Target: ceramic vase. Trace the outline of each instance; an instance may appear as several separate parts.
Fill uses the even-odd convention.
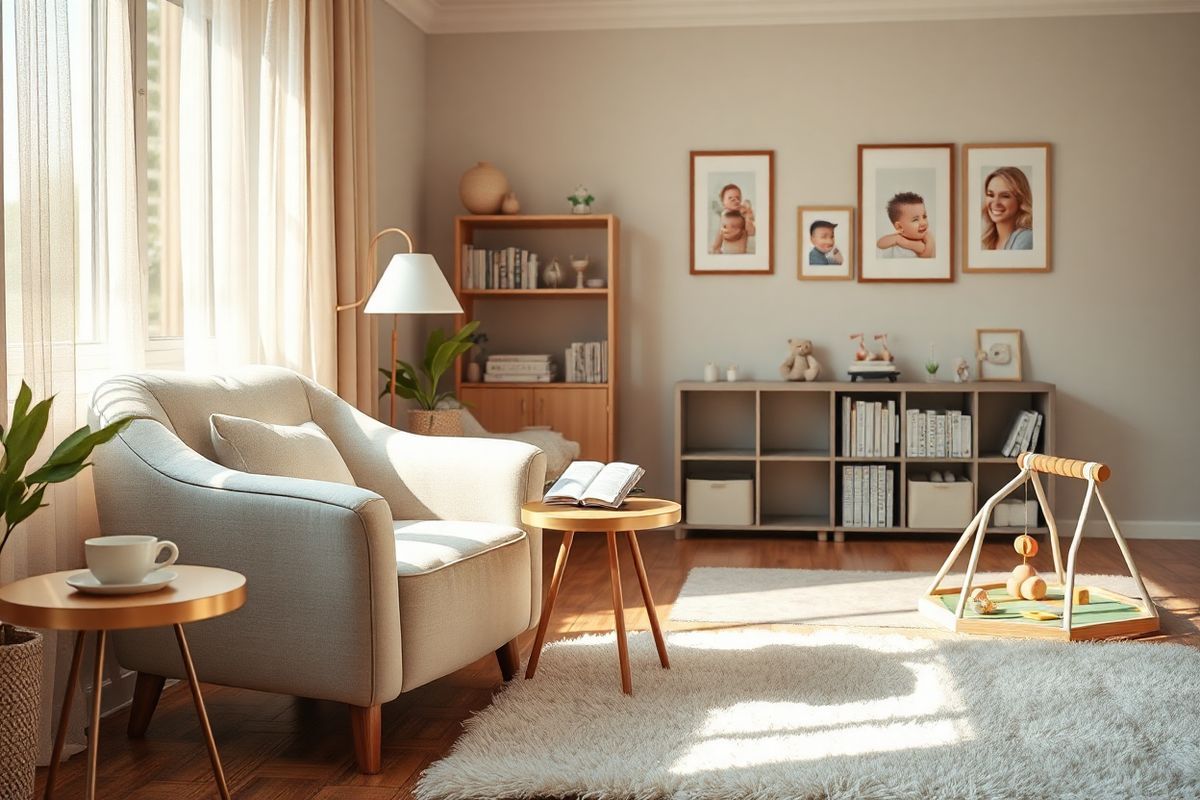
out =
[[[482,370],[481,366],[478,362],[472,361],[467,366],[466,378],[468,383],[478,383],[482,381]]]
[[[716,364],[710,363],[705,365],[704,374],[704,381],[711,383],[718,381],[718,370]]]
[[[555,289],[559,287],[562,281],[563,275],[561,267],[557,259],[553,259],[543,272],[543,281],[545,288]]]
[[[504,173],[487,161],[481,161],[465,172],[460,180],[459,191],[462,204],[473,214],[495,214],[500,211],[506,195],[509,191],[509,183]]]
[[[519,214],[520,209],[520,202],[514,192],[509,192],[503,196],[500,210],[502,214],[511,215]]]

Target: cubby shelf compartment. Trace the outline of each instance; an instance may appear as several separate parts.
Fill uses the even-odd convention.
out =
[[[686,505],[683,488],[686,477],[729,475],[754,478],[755,525],[679,525],[678,536],[692,529],[746,533],[776,531],[866,534],[928,533],[958,535],[961,529],[910,528],[907,524],[907,479],[935,468],[953,469],[972,482],[975,508],[1018,472],[1015,459],[998,455],[1018,410],[1037,410],[1045,416],[1039,452],[1055,454],[1054,384],[1029,382],[917,383],[871,384],[843,382],[796,383],[776,381],[726,383],[681,382],[676,385],[675,496]],[[901,423],[898,456],[881,458],[840,455],[840,406],[843,395],[855,399],[893,401],[901,422],[907,409],[959,410],[973,417],[971,458],[906,457],[907,433]],[[843,465],[886,464],[898,474],[893,511],[897,524],[885,528],[850,527],[840,524],[840,484]],[[1043,480],[1052,506],[1055,495],[1054,479]],[[1030,521],[1030,533],[1046,533],[1040,519]],[[1015,533],[1020,527],[990,527],[991,532]]]

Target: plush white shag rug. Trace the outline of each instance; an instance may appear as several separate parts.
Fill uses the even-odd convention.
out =
[[[634,695],[620,693],[614,637],[592,636],[552,643],[545,649],[535,679],[511,681],[490,706],[471,719],[450,754],[427,769],[415,793],[423,800],[479,798],[731,798],[759,800],[815,798],[1197,798],[1200,788],[1200,652],[1181,645],[1130,643],[1074,644],[954,638],[931,640],[831,629],[810,633],[751,630],[674,632],[667,637],[672,669],[660,670],[649,633],[631,635]]]

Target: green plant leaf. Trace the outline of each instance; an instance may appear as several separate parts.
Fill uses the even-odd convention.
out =
[[[25,497],[23,492],[10,498],[5,508],[6,525],[11,529],[15,527],[35,512],[38,508],[42,507],[42,500],[46,490],[47,486],[40,486]]]
[[[34,405],[18,422],[13,424],[5,441],[5,454],[3,464],[3,476],[0,480],[0,490],[8,479],[20,476],[36,450],[48,426],[50,410],[54,399],[53,396]]]
[[[24,417],[32,401],[32,391],[26,382],[22,380],[21,387],[14,405],[14,409],[12,415],[12,424],[15,426],[17,422]]]
[[[427,343],[423,363],[426,373],[432,373],[432,368],[433,360],[438,350],[446,340],[445,333],[439,328],[431,332]]]
[[[41,469],[82,462],[91,454],[94,448],[109,441],[131,422],[133,418],[125,418],[94,431],[88,426],[83,426],[64,439],[55,449]],[[38,482],[30,476],[30,484]]]

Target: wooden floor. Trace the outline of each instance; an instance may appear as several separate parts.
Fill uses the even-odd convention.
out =
[[[385,800],[408,797],[425,766],[447,753],[470,714],[486,706],[501,680],[495,659],[490,656],[454,674],[401,696],[383,710],[383,772],[370,777],[355,772],[346,709],[335,704],[205,685],[204,693],[231,790],[235,798]],[[950,549],[950,539],[911,540],[852,538],[844,544],[817,542],[810,538],[695,537],[676,542],[668,531],[639,536],[649,576],[664,624],[689,570],[695,566],[778,567],[832,569],[935,571]],[[182,800],[216,797],[207,757],[185,684],[167,688],[145,740],[126,740],[127,709],[109,716],[101,725],[99,797],[147,800]],[[612,631],[613,617],[603,536],[577,535],[548,638]],[[1133,541],[1134,556],[1153,593],[1174,616],[1200,625],[1200,542]],[[1081,550],[1079,572],[1121,574],[1125,569],[1113,541],[1088,539]],[[622,571],[629,627],[644,630],[647,622],[628,552],[622,548]],[[57,797],[82,797],[86,759],[81,753],[62,766]],[[981,569],[1009,569],[1016,559],[1006,538],[984,548]],[[557,534],[547,533],[544,558],[547,584],[559,540]],[[1152,641],[1176,641],[1200,647],[1200,636],[1192,633],[1154,636]],[[613,691],[619,691],[616,658],[613,654]],[[523,638],[523,657],[532,643],[531,633]],[[39,770],[39,797],[44,770]]]

